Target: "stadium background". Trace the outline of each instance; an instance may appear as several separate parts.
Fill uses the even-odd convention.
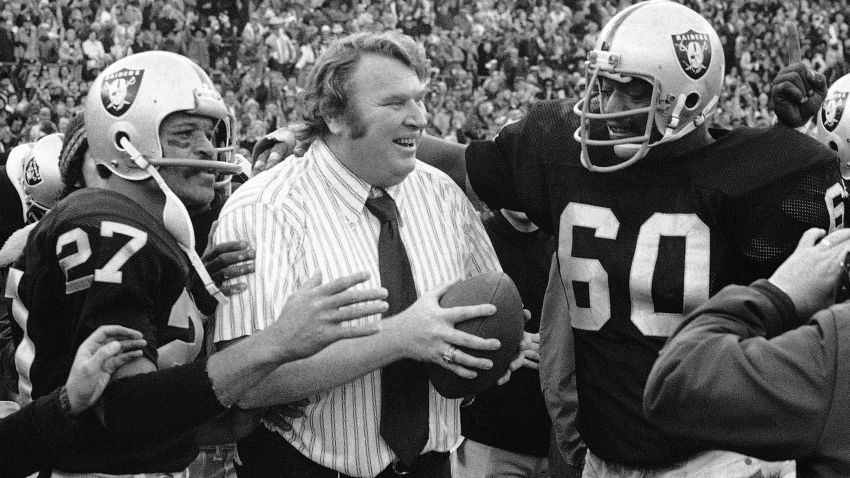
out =
[[[83,107],[89,84],[105,64],[132,53],[155,49],[182,53],[209,71],[237,120],[239,146],[247,153],[264,133],[298,119],[296,97],[315,58],[334,36],[361,30],[398,29],[417,38],[426,48],[432,64],[431,90],[427,96],[431,134],[461,142],[492,136],[507,122],[522,116],[530,104],[545,98],[571,98],[583,92],[582,62],[608,18],[631,1],[547,0],[259,0],[52,0],[6,0],[0,12],[0,164],[4,164],[11,147],[65,127],[70,117]],[[771,124],[775,118],[769,100],[770,80],[784,64],[784,21],[791,19],[798,21],[804,60],[832,81],[850,71],[850,42],[845,15],[850,10],[847,0],[743,1],[685,0],[714,23],[725,49],[726,87],[713,122],[722,127]]]

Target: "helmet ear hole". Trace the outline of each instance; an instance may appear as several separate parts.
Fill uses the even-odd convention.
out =
[[[828,147],[834,151],[838,151],[838,146],[836,142],[834,141],[829,141],[828,146]]]
[[[113,137],[115,148],[120,151],[124,151],[124,148],[121,143],[121,139],[127,139],[129,142],[129,135],[124,131],[117,131]]]
[[[685,103],[685,107],[690,110],[696,107],[699,103],[700,99],[700,95],[696,92],[691,92],[687,97]]]

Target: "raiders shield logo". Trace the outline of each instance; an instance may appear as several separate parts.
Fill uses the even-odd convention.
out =
[[[104,106],[108,112],[114,116],[118,117],[124,114],[130,107],[134,101],[138,92],[143,76],[145,70],[134,70],[124,68],[105,77],[102,84],[101,93],[101,99]]]
[[[38,164],[35,158],[30,158],[27,163],[25,167],[25,172],[24,179],[27,185],[31,186],[35,186],[39,184],[43,181]]]
[[[679,61],[679,63],[685,73],[691,78],[695,80],[699,79],[704,75],[711,63],[712,50],[709,35],[690,30],[685,33],[671,35],[674,49]]]
[[[836,127],[841,120],[847,99],[850,92],[835,91],[824,100],[820,114],[822,123],[826,131],[833,132]]]

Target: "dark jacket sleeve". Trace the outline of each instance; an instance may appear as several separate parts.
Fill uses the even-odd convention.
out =
[[[759,280],[749,287],[729,286],[721,291],[693,313],[670,339],[652,369],[644,394],[644,407],[648,418],[670,433],[703,441],[707,447],[727,449],[767,459],[784,459],[805,456],[816,446],[828,415],[834,384],[837,344],[836,329],[820,318],[833,315],[830,310],[819,312],[808,325],[797,327],[802,322],[789,298],[766,280]]]
[[[106,433],[117,438],[131,434],[150,438],[185,433],[226,410],[217,400],[206,372],[206,361],[202,360],[181,367],[119,379],[109,385],[101,400],[105,410]],[[100,425],[89,417],[78,422],[70,421],[63,416],[59,407],[58,390],[29,404],[18,412],[0,420],[0,478],[23,477],[61,462],[63,457],[71,450],[85,449],[86,441],[93,436],[102,437],[104,432]]]
[[[206,371],[206,358],[186,365],[150,373],[131,376],[114,381],[107,388],[101,400],[104,408],[104,424],[109,434],[118,437],[125,434],[156,436],[187,432],[226,410],[216,397]]]
[[[58,448],[71,441],[79,430],[79,424],[68,420],[61,412],[57,390],[30,403],[19,411],[0,420],[0,477],[5,478],[24,477],[51,466],[54,462]]]

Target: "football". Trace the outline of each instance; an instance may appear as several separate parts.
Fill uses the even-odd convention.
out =
[[[494,366],[489,370],[476,369],[477,377],[473,379],[460,377],[450,370],[432,362],[428,364],[429,377],[436,390],[446,398],[460,398],[473,395],[496,383],[506,372],[513,358],[517,355],[524,330],[524,320],[523,305],[516,287],[512,280],[502,272],[486,274],[465,280],[455,285],[442,296],[439,302],[442,307],[466,306],[490,303],[496,306],[497,312],[491,316],[473,318],[456,324],[454,328],[481,337],[498,339],[502,345],[499,349],[491,351],[474,350],[461,347],[457,348],[467,354],[492,360]]]

